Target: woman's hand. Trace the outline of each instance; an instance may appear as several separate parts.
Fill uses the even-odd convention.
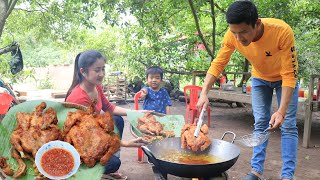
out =
[[[140,137],[129,141],[121,141],[121,146],[126,147],[140,147],[144,145],[147,145],[149,142],[145,140]]]

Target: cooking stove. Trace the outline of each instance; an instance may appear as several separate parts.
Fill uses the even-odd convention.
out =
[[[153,171],[155,175],[155,179],[158,180],[167,180],[167,174],[162,172],[159,170],[154,166],[152,166]],[[228,180],[228,174],[225,172],[221,173],[223,174],[214,177],[206,178],[197,178],[200,180]],[[191,178],[189,179],[191,180]]]

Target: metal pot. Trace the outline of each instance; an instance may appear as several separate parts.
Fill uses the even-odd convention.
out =
[[[173,162],[168,160],[164,160],[158,157],[162,157],[164,153],[168,152],[168,148],[169,149],[177,150],[182,152],[186,150],[181,149],[180,137],[168,138],[160,140],[154,141],[146,146],[142,146],[142,149],[148,157],[149,159],[165,178],[166,178],[167,174],[170,174],[175,176],[191,178],[195,177],[200,178],[205,178],[218,176],[233,166],[237,160],[240,154],[240,149],[235,145],[233,143],[236,137],[236,135],[232,132],[228,131],[223,134],[220,141],[220,139],[213,139],[211,146],[207,150],[200,152],[194,152],[197,154],[207,154],[218,157],[223,160],[216,163],[206,164],[188,164]],[[233,139],[231,143],[223,140],[226,134],[233,134]]]

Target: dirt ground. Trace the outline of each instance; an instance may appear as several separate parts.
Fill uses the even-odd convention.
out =
[[[226,104],[220,103],[214,103],[211,107],[211,123],[209,133],[210,138],[219,139],[225,131],[231,131],[235,133],[239,136],[252,133],[253,125],[254,119],[253,121],[252,111],[250,106],[243,108],[232,108]],[[315,180],[320,179],[320,128],[320,119],[319,115],[314,117],[311,139],[312,148],[307,149],[302,147],[303,125],[302,119],[298,119],[299,136],[298,159],[297,169],[295,175],[295,180]],[[151,167],[148,163],[139,163],[137,160],[137,148],[121,148],[121,156],[122,164],[120,168],[120,172],[128,176],[129,180],[150,180],[155,179]],[[267,158],[265,164],[265,174],[266,179],[271,180],[279,179],[280,175],[282,161],[281,160],[280,131],[278,130],[271,133],[267,154]],[[241,153],[235,165],[227,171],[230,180],[231,179],[240,180],[250,169],[250,162],[252,149],[239,146],[241,150]],[[171,109],[172,114],[180,114],[185,115],[186,108],[185,103],[176,101]],[[125,120],[124,140],[129,140],[134,138],[130,132],[129,127],[129,123]],[[134,103],[129,103],[125,105],[119,105],[127,108],[134,109]],[[168,178],[170,180],[182,178],[169,175]],[[226,137],[225,140],[229,140]]]

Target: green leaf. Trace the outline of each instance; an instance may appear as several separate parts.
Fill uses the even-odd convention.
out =
[[[11,108],[4,118],[0,125],[0,140],[1,144],[0,149],[0,156],[8,157],[9,161],[8,162],[12,168],[16,171],[17,169],[17,164],[14,158],[12,158],[10,154],[10,150],[12,146],[10,143],[10,136],[16,125],[16,120],[15,116],[17,112],[32,112],[35,108],[38,105],[42,102],[47,102],[47,107],[51,107],[55,109],[57,113],[58,123],[59,128],[62,128],[66,118],[68,112],[73,112],[78,109],[72,108],[68,108],[64,107],[61,103],[57,102],[40,100],[35,100],[33,101],[28,101],[15,106]],[[68,179],[87,180],[89,176],[91,179],[100,179],[104,169],[104,167],[98,163],[92,168],[88,168],[83,163],[79,168],[78,172],[74,176]],[[26,175],[20,180],[31,180],[35,179],[35,173],[32,166],[32,162],[25,160],[27,166],[27,170]],[[13,179],[12,177],[8,177],[5,179]]]
[[[175,136],[176,137],[180,137],[181,133],[181,130],[185,123],[185,121],[184,116],[180,115],[167,115],[162,117],[156,116],[155,115],[156,120],[162,124],[164,124],[164,130],[169,130],[174,132]],[[143,117],[144,115],[144,113],[142,113],[134,111],[127,111],[127,116],[130,123],[133,128],[134,133],[141,138],[142,134],[139,129],[137,129],[138,122],[138,118]]]

